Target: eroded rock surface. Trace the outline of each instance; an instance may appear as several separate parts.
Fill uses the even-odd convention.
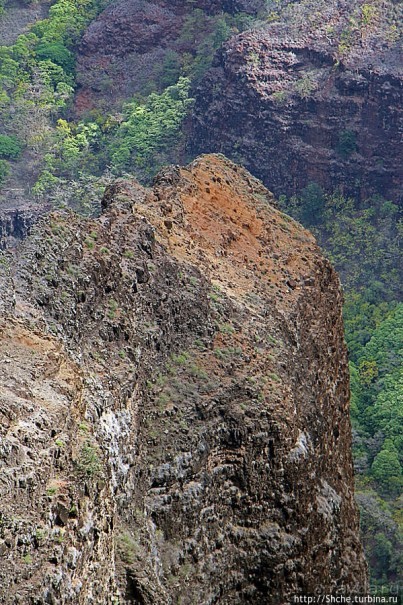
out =
[[[28,205],[21,205],[16,208],[12,208],[0,209],[0,249],[8,248],[14,245],[20,240],[25,238],[28,234],[32,226],[42,218],[46,213],[50,211],[50,206],[46,204],[40,205]]]
[[[395,201],[401,200],[402,120],[402,6],[391,2],[371,5],[360,2],[338,2],[324,3],[319,0],[310,4],[306,2],[288,3],[272,24],[266,24],[232,38],[216,57],[215,64],[199,87],[189,140],[189,150],[195,154],[208,151],[221,152],[244,164],[277,194],[293,195],[312,181],[329,190],[339,187],[344,193],[355,195],[358,199],[377,194]]]
[[[338,278],[307,230],[277,210],[271,194],[247,172],[221,157],[204,155],[186,168],[168,168],[158,176],[152,189],[144,189],[135,182],[119,181],[107,191],[99,220],[82,219],[71,213],[54,213],[37,226],[13,256],[9,253],[1,261],[0,381],[1,447],[0,585],[3,604],[202,604],[287,603],[294,595],[364,590],[366,570],[358,535],[358,517],[354,501],[348,399],[349,385],[341,315],[341,296]]]

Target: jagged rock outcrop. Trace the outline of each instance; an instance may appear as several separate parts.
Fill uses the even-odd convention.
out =
[[[0,369],[1,457],[0,592],[4,604],[201,604],[286,603],[295,595],[365,590],[366,570],[358,535],[358,517],[353,495],[347,359],[343,338],[340,283],[307,230],[276,209],[271,193],[243,169],[218,156],[204,156],[185,168],[168,168],[158,176],[152,189],[144,189],[135,182],[119,181],[104,195],[102,216],[87,220],[70,213],[54,213],[47,217],[13,255],[7,253],[0,264],[1,278]]]
[[[8,208],[0,211],[0,250],[14,245],[20,240],[25,238],[28,234],[32,226],[42,218],[51,209],[49,205],[45,204],[41,205],[30,205],[20,206],[16,208]]]
[[[402,7],[388,1],[381,6],[357,2],[324,3],[319,0],[313,4],[289,3],[278,15],[270,16],[277,22],[256,28],[231,39],[217,55],[214,66],[199,87],[191,126],[188,135],[190,153],[221,152],[244,164],[277,194],[293,195],[310,182],[320,183],[327,191],[338,187],[360,199],[376,194],[395,201],[401,200],[401,114],[403,82],[401,42]]]

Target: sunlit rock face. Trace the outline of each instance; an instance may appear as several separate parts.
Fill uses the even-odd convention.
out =
[[[339,280],[308,231],[278,210],[271,194],[250,174],[220,156],[203,156],[185,168],[167,168],[147,190],[134,181],[117,181],[105,194],[99,219],[85,219],[70,213],[53,213],[36,226],[17,250],[1,259],[0,380],[1,445],[0,590],[3,604],[204,604],[285,603],[298,594],[364,591],[366,570],[358,535],[358,517],[353,495],[347,361],[343,336]]]

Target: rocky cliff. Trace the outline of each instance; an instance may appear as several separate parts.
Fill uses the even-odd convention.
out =
[[[354,501],[348,399],[349,385],[341,315],[341,296],[338,278],[306,230],[276,209],[271,193],[245,171],[219,156],[204,156],[185,168],[168,168],[158,176],[152,189],[144,189],[135,182],[119,181],[105,193],[102,216],[93,221],[68,213],[52,213],[37,226],[17,251],[5,253],[1,259],[0,381],[1,445],[0,583],[2,604],[203,604],[286,603],[296,594],[363,591],[367,575],[358,535],[358,517]]]
[[[78,90],[75,107],[78,114],[97,107],[110,109],[134,94],[143,95],[173,83],[180,74],[194,76],[195,109],[186,129],[188,157],[207,152],[220,152],[245,165],[277,194],[292,195],[313,181],[329,191],[337,188],[360,199],[376,194],[395,201],[401,200],[402,56],[402,5],[389,0],[381,2],[305,0],[298,2],[204,2],[120,0],[107,8],[90,26],[83,37],[78,57]],[[223,11],[236,16],[241,11],[255,19],[254,27],[235,36],[236,25],[224,35],[231,37],[217,54],[213,65],[200,84],[199,77],[211,60],[205,41],[217,40],[221,34],[215,17]]]
[[[50,206],[47,204],[28,205],[12,208],[0,209],[0,249],[11,247],[17,244],[18,241],[25,238],[28,234],[32,226],[37,222],[50,210]]]
[[[190,152],[220,151],[243,163],[278,194],[293,194],[311,182],[318,183],[328,190],[338,187],[360,199],[376,194],[395,201],[401,199],[401,148],[402,65],[401,40],[402,6],[393,2],[375,3],[351,2],[324,3],[318,0],[314,2],[278,3],[284,8],[269,15],[273,23],[261,25],[230,40],[216,58],[214,66],[199,87],[193,120],[188,136]]]

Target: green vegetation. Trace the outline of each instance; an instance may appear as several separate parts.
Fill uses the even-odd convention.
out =
[[[35,533],[35,537],[36,541],[39,545],[43,543],[47,537],[47,533],[46,529],[42,528],[37,528]]]
[[[128,531],[119,535],[116,540],[116,546],[119,554],[122,561],[128,565],[133,565],[138,557],[139,555],[139,548],[140,546],[137,539],[130,534]]]
[[[46,490],[46,494],[48,497],[52,497],[58,493],[58,489],[57,486],[53,486],[55,485],[48,487]]]
[[[98,450],[96,446],[91,441],[87,441],[81,447],[78,458],[76,462],[76,468],[79,474],[88,479],[91,478],[99,478],[102,474],[102,464]]]
[[[233,359],[234,358],[241,357],[243,353],[241,348],[239,347],[226,347],[224,348],[218,348],[214,349],[214,354],[216,358],[225,361],[229,361]]]
[[[93,213],[104,188],[112,176],[132,173],[141,180],[148,182],[163,164],[177,161],[177,151],[181,144],[181,130],[183,121],[191,106],[190,86],[200,79],[211,64],[216,49],[232,34],[249,26],[252,18],[244,13],[211,15],[190,6],[177,41],[178,48],[190,47],[188,52],[167,51],[162,62],[157,64],[140,96],[131,99],[115,113],[107,115],[94,109],[83,121],[76,123],[66,120],[75,88],[75,51],[81,36],[87,25],[107,5],[107,0],[56,0],[49,10],[48,18],[36,23],[26,34],[20,35],[13,45],[0,47],[0,120],[4,134],[0,134],[0,187],[13,174],[14,162],[23,150],[41,167],[32,191],[39,198],[46,196],[58,207],[68,205],[81,212],[88,214]],[[11,164],[2,161],[11,159]]]
[[[9,163],[5,161],[0,159],[0,186],[5,182],[10,173]]]
[[[16,159],[20,154],[22,150],[22,145],[15,136],[11,136],[5,135],[0,134],[0,158],[5,159]]]
[[[403,254],[400,243],[403,230],[403,223],[399,207],[391,202],[378,196],[361,202],[358,206],[354,199],[345,197],[337,191],[330,195],[325,195],[320,186],[311,182],[299,195],[288,200],[284,199],[279,200],[294,217],[310,228],[315,234],[340,273],[349,297],[354,297],[358,305],[357,295],[364,302],[382,304],[386,301],[398,300],[401,293],[401,277],[397,268],[403,264]]]
[[[349,130],[344,131],[340,132],[338,145],[337,146],[337,152],[344,158],[348,157],[357,149],[356,138],[356,132]]]
[[[152,93],[143,101],[133,101],[126,104],[123,108],[119,119],[112,115],[106,115],[96,121],[70,123],[63,119],[57,121],[51,146],[44,158],[44,168],[33,188],[33,192],[40,197],[46,195],[57,199],[58,191],[68,189],[71,197],[75,199],[75,207],[84,212],[93,208],[92,198],[100,198],[100,190],[107,181],[102,181],[106,171],[111,175],[117,176],[127,173],[133,173],[142,180],[148,182],[161,166],[169,161],[170,149],[178,143],[182,123],[192,103],[189,96],[190,82],[188,78],[180,78],[177,84],[169,87],[160,94]],[[82,192],[87,183],[92,183],[93,191]],[[87,241],[87,247],[92,248],[93,244]]]
[[[180,78],[177,84],[169,87],[161,94],[151,93],[144,103],[133,102],[126,105],[124,109],[124,120],[119,126],[111,146],[111,157],[112,165],[117,171],[128,169],[149,177],[153,176],[158,163],[163,163],[158,157],[173,144],[180,131],[181,124],[192,102],[189,96],[190,80],[186,78]]]
[[[12,46],[0,46],[0,120],[4,134],[0,134],[0,159],[16,160],[24,148],[38,159],[43,158],[48,152],[54,137],[54,120],[68,107],[74,91],[74,50],[84,29],[103,7],[102,0],[82,0],[78,3],[74,0],[58,0],[50,7],[48,17],[34,25],[28,33],[19,36]],[[13,170],[11,165],[6,172],[3,165],[0,175],[0,186]],[[48,175],[48,181],[52,181],[52,173]]]
[[[191,0],[179,36],[177,48],[188,48],[185,52],[169,49],[141,93],[114,111],[92,111],[79,122],[70,121],[71,104],[75,86],[75,50],[86,26],[105,7],[105,0],[56,0],[49,10],[49,16],[34,26],[8,47],[0,46],[0,187],[6,184],[21,156],[34,157],[40,168],[32,192],[38,198],[47,197],[57,206],[69,205],[88,214],[93,213],[105,186],[112,177],[131,173],[147,183],[163,164],[176,160],[182,144],[182,128],[193,102],[191,92],[210,66],[215,52],[229,36],[252,25],[254,18],[243,13],[211,15],[193,7]],[[354,452],[357,470],[358,498],[361,506],[363,535],[374,582],[396,581],[402,568],[398,500],[402,485],[403,311],[401,301],[401,277],[397,268],[403,266],[401,247],[403,228],[400,211],[396,205],[379,197],[359,202],[345,197],[338,192],[328,195],[315,183],[311,183],[296,197],[283,201],[286,210],[314,231],[341,275],[346,291],[345,317],[346,337],[350,354],[352,399],[351,414],[354,431]],[[159,415],[165,419],[167,404],[175,404],[178,425],[187,430],[185,401],[197,402],[203,390],[210,393],[214,387],[205,371],[187,351],[172,357],[167,368],[168,377],[160,375],[148,388],[158,403]],[[368,34],[385,45],[395,44],[398,36],[397,17],[392,2],[383,10],[382,20],[377,6],[365,2],[357,7],[335,41],[339,59],[345,58]],[[310,24],[324,18],[324,3],[318,2],[315,11],[310,0],[293,3],[267,0],[264,21],[277,21],[284,13],[290,27],[299,29],[305,13]],[[79,427],[83,442],[76,464],[77,471],[83,478],[98,478],[102,473],[100,453],[90,438],[88,425],[83,422]],[[304,71],[292,89],[273,92],[272,98],[277,104],[286,103],[293,93],[307,99],[317,87],[317,73]],[[357,151],[357,132],[343,130],[334,145],[336,153],[345,159]],[[138,541],[128,534],[122,534],[117,541],[124,562],[132,565],[139,547]],[[234,363],[243,353],[238,347],[215,348],[214,354],[221,363]],[[219,316],[225,301],[217,286],[210,293],[211,305]],[[119,312],[117,302],[110,299],[106,312],[111,321]],[[230,324],[218,323],[217,327],[223,336],[232,336],[234,329]],[[95,249],[97,236],[92,234],[85,241],[88,251]],[[317,23],[333,41],[335,33],[331,25]],[[49,498],[57,495],[59,488],[51,483],[46,491]],[[259,56],[250,52],[249,63],[258,66]],[[273,383],[281,380],[275,373],[266,377]],[[110,254],[108,248],[100,247],[100,254]],[[130,260],[134,254],[128,249],[124,256]],[[62,449],[64,443],[58,438],[54,444]],[[126,353],[122,348],[117,355],[124,360]],[[5,4],[0,0],[0,14]]]
[[[196,83],[200,81],[206,71],[211,65],[215,51],[233,34],[245,30],[253,24],[255,18],[241,11],[233,15],[223,12],[217,15],[209,15],[198,7],[189,11],[184,21],[178,42],[182,46],[188,46],[189,51],[175,57],[170,56],[170,70],[172,74],[178,73],[189,78]],[[174,59],[176,68],[172,68],[172,60]]]

